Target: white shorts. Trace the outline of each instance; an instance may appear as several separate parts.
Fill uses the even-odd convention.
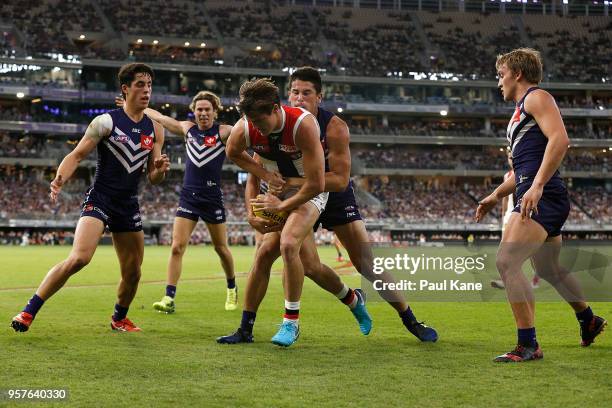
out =
[[[329,197],[329,192],[323,192],[310,199],[308,202],[313,204],[316,208],[320,215],[324,211]],[[293,189],[293,188],[283,193],[281,197],[279,197],[282,201],[296,194],[299,189],[297,188]]]

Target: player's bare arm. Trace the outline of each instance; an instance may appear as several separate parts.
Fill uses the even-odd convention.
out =
[[[525,111],[533,116],[544,135],[548,140],[543,159],[532,185],[524,195],[521,201],[521,218],[530,217],[531,211],[538,212],[537,205],[541,198],[543,192],[543,188],[553,175],[559,168],[569,147],[569,139],[559,110],[553,97],[547,92],[543,90],[536,90],[528,95],[525,100],[524,107]]]
[[[323,192],[325,188],[324,155],[320,142],[318,125],[313,116],[309,115],[299,126],[295,139],[295,144],[302,153],[303,157],[304,175],[304,182],[296,194],[289,198],[283,201],[272,195],[268,194],[254,203],[263,210],[276,212],[281,211],[289,212],[307,202],[314,197]]]
[[[280,189],[285,182],[280,175],[280,174],[268,171],[265,169],[250,156],[246,152],[247,147],[244,130],[244,119],[241,118],[232,128],[226,144],[226,153],[229,159],[244,170],[254,175],[258,178],[265,181],[270,185]]]
[[[81,161],[85,159],[96,147],[100,141],[109,136],[112,129],[112,120],[109,115],[99,115],[89,125],[83,137],[72,152],[67,155],[62,161],[59,166],[55,177],[50,186],[50,199],[55,202],[63,186],[71,177]]]
[[[159,184],[164,180],[166,172],[170,169],[170,160],[166,154],[160,154],[164,143],[164,131],[162,125],[154,121],[155,140],[152,153],[149,157],[147,166],[148,178],[151,184]]]
[[[350,135],[348,127],[344,121],[335,115],[327,126],[327,140],[329,171],[325,173],[325,191],[332,192],[340,192],[345,190],[349,184],[351,163],[350,148],[349,150]],[[301,186],[306,180],[302,178],[288,178],[286,186]]]
[[[515,177],[508,177],[508,179],[506,180],[495,189],[494,192],[479,202],[479,206],[477,208],[475,216],[475,221],[480,222],[488,212],[489,212],[498,204],[499,200],[515,192],[516,188]]]
[[[228,139],[231,133],[231,131],[233,127],[231,125],[227,125],[223,124],[224,125],[220,125],[219,135],[222,143],[227,144]]]
[[[146,115],[156,122],[160,124],[166,129],[176,135],[186,136],[189,129],[195,125],[192,121],[179,121],[169,116],[163,114],[158,111],[151,108],[146,108],[144,112]]]

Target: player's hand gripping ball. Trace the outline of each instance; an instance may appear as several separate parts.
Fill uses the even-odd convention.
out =
[[[258,203],[254,202],[252,203],[253,213],[256,217],[264,219],[273,223],[283,225],[286,221],[288,216],[287,212],[283,211],[274,211],[261,207],[268,205],[269,198],[264,195],[258,195],[256,200]],[[275,196],[271,196],[277,199],[278,200]]]

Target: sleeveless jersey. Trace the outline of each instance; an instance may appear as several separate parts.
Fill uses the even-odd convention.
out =
[[[317,120],[319,124],[321,144],[323,146],[325,158],[325,171],[328,172],[330,171],[328,156],[329,156],[329,149],[327,145],[327,132],[326,134],[327,127],[335,114],[322,108],[318,108],[317,116]],[[330,192],[328,203],[328,206],[332,207],[332,203],[336,203],[347,200],[354,201],[354,194],[352,180],[349,179],[349,182],[346,189],[341,192]]]
[[[295,143],[295,137],[300,124],[304,118],[311,114],[307,111],[301,108],[295,108],[283,105],[281,106],[282,120],[280,128],[273,131],[270,135],[265,136],[258,131],[244,116],[244,127],[246,143],[254,152],[258,154],[264,167],[269,171],[277,171],[284,177],[303,177],[304,173],[302,152],[298,148]]]
[[[93,186],[94,190],[110,195],[116,198],[133,198],[138,196],[138,185],[155,142],[154,127],[151,119],[145,115],[140,122],[136,123],[129,118],[123,109],[117,109],[106,113],[112,118],[112,129],[110,135],[99,143],[97,147],[98,156]]]
[[[221,174],[222,166],[226,156],[225,147],[221,140],[219,124],[215,123],[209,130],[200,130],[196,124],[190,128],[187,134],[185,142],[186,152],[185,162],[186,164],[183,184],[183,188],[198,191],[213,188],[220,191]]]
[[[520,189],[522,183],[531,184],[540,167],[548,141],[534,118],[524,110],[524,102],[527,95],[539,87],[531,87],[517,104],[515,111],[507,127],[507,139],[509,143],[512,154],[513,166],[517,189]],[[547,184],[553,186],[563,183],[557,169]]]

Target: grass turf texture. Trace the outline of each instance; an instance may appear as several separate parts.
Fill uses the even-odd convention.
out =
[[[540,303],[537,307],[538,338],[546,355],[543,361],[509,365],[491,363],[493,356],[510,350],[515,340],[515,329],[509,306],[504,303],[413,303],[415,314],[437,329],[441,337],[437,344],[421,344],[403,328],[395,312],[384,303],[370,303],[369,308],[375,322],[371,336],[362,336],[350,312],[334,298],[306,279],[301,316],[302,336],[290,349],[281,349],[268,342],[281,320],[283,299],[279,274],[273,274],[268,294],[257,316],[254,344],[234,346],[216,345],[215,337],[231,333],[239,324],[241,311],[224,312],[225,282],[215,252],[209,247],[190,247],[186,253],[183,274],[177,293],[177,313],[170,316],[153,311],[151,304],[162,298],[169,247],[146,247],[142,283],[128,316],[144,330],[136,334],[111,333],[109,326],[119,274],[114,249],[100,246],[91,264],[72,278],[64,288],[44,306],[28,333],[15,333],[9,327],[10,318],[21,309],[49,268],[69,253],[69,247],[1,247],[0,308],[2,312],[0,388],[69,388],[69,399],[57,406],[160,406],[164,405],[269,407],[276,406],[423,406],[434,407],[487,406],[600,406],[608,399],[612,383],[608,368],[612,358],[612,336],[606,332],[589,348],[580,348],[577,321],[567,305],[560,303]],[[246,272],[251,264],[252,248],[232,248],[237,271]],[[595,312],[612,319],[612,303],[593,304]],[[335,253],[330,247],[319,250],[323,261],[333,266]],[[342,276],[352,288],[361,284],[358,275]],[[237,279],[239,290],[244,290],[245,276],[242,272]]]

